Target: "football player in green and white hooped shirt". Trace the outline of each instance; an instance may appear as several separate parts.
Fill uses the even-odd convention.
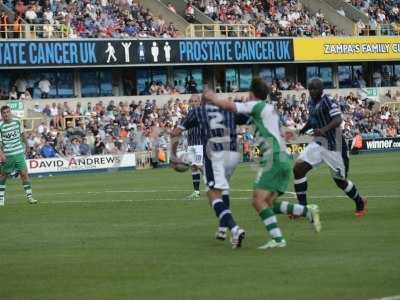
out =
[[[1,163],[0,168],[0,206],[3,206],[5,202],[5,185],[7,176],[15,171],[19,172],[27,198],[29,203],[36,204],[37,202],[33,197],[31,183],[29,179],[25,157],[25,147],[24,142],[25,140],[22,123],[19,119],[13,117],[9,106],[2,106],[0,110],[1,112],[2,120],[0,123],[0,159]]]
[[[290,158],[287,152],[285,141],[282,139],[282,135],[279,123],[279,115],[275,110],[273,105],[266,103],[269,89],[265,82],[259,78],[254,78],[251,84],[249,98],[254,100],[243,103],[235,103],[228,100],[218,99],[217,95],[210,91],[206,91],[204,95],[207,99],[215,105],[223,109],[233,112],[249,114],[252,118],[252,123],[255,127],[256,139],[262,153],[258,174],[253,187],[253,197],[252,204],[258,213],[272,239],[258,249],[278,248],[285,247],[286,243],[278,226],[275,214],[286,214],[306,217],[313,225],[316,231],[319,232],[321,228],[318,207],[314,205],[305,206],[297,204],[292,204],[286,201],[278,202],[276,201],[279,196],[286,192],[292,171]]]

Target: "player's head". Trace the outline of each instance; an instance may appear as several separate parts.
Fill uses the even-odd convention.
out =
[[[319,78],[314,78],[309,82],[308,87],[309,92],[312,99],[320,99],[323,93],[323,83],[321,79]]]
[[[190,99],[192,103],[193,107],[197,107],[200,106],[200,101],[201,101],[199,96],[197,95],[192,95]]]
[[[256,77],[252,80],[250,88],[250,98],[254,98],[256,99],[265,101],[267,98],[269,93],[269,89],[267,85],[264,80],[263,81],[260,77]]]
[[[2,106],[0,110],[1,112],[2,119],[5,121],[9,121],[10,120],[12,116],[10,107],[6,105],[5,105],[3,106]]]

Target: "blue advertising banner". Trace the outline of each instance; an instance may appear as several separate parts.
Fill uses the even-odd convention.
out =
[[[151,40],[144,40],[39,40],[4,40],[0,42],[0,68],[12,67],[16,68],[33,67],[66,67],[89,66],[117,66],[150,65],[205,64],[264,63],[288,62],[294,60],[293,39],[204,39],[200,40],[192,39],[175,39]]]

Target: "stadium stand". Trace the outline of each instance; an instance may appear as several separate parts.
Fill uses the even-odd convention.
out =
[[[346,3],[350,4],[359,10],[368,17],[368,23],[364,22],[360,19],[357,24],[360,35],[375,35],[382,31],[382,34],[391,34],[391,29],[398,32],[400,27],[400,5],[399,1],[391,0],[384,1],[372,0],[367,1],[363,0],[346,0]]]
[[[114,71],[56,71],[32,72],[25,70],[7,72],[7,79],[0,86],[0,99],[29,101],[41,98],[74,98],[77,90],[80,97],[114,96],[114,102],[105,104],[94,98],[92,102],[83,101],[74,107],[68,102],[55,101],[51,104],[35,102],[35,119],[44,119],[41,123],[32,125],[28,139],[29,149],[28,158],[95,154],[152,151],[155,142],[158,147],[168,147],[168,132],[186,115],[190,102],[176,98],[182,94],[200,93],[205,82],[199,82],[207,75],[207,70],[196,69],[197,77],[187,70],[178,69],[174,75],[175,69],[152,71],[141,79],[138,70],[130,84],[126,85],[131,78],[125,75],[132,71],[120,72],[119,82],[114,83]],[[181,3],[163,1],[158,4],[150,1],[141,3],[119,0],[85,1],[4,1],[4,3],[16,16],[11,17],[10,12],[2,11],[0,17],[0,30],[2,38],[25,37],[22,33],[22,26],[35,29],[38,24],[42,29],[34,32],[36,38],[52,38],[57,37],[70,38],[174,38],[179,34],[173,23],[163,15],[155,16],[149,8],[157,5],[175,15],[183,15],[187,22],[199,23],[199,11],[208,17],[204,22],[214,22],[223,25],[248,24],[255,28],[255,37],[305,37],[345,35],[343,31],[328,21],[321,9],[314,7],[315,12],[307,8],[308,1],[254,0],[195,0]],[[356,93],[351,92],[346,95],[334,95],[345,116],[344,128],[348,139],[359,133],[365,138],[391,137],[400,135],[399,118],[399,106],[374,105]],[[275,104],[281,116],[281,124],[295,130],[301,128],[308,117],[304,75],[300,80],[301,65],[294,73],[290,66],[278,75],[278,71],[267,66],[248,71],[249,78],[257,73],[270,72],[265,78],[272,87],[271,99]],[[329,8],[334,10],[334,17],[346,17],[358,27],[356,34],[367,35],[379,34],[373,29],[387,25],[394,26],[399,22],[399,1],[354,1],[343,1],[344,8],[336,2]],[[358,65],[337,65],[336,84],[329,83],[327,87],[357,88],[374,87],[400,87],[400,65],[374,65],[369,67]],[[216,91],[229,93],[243,91],[240,85],[244,72],[240,68],[236,80],[228,80],[228,71],[224,70],[223,79],[216,78]],[[155,96],[171,96],[171,100],[163,105],[156,105],[156,100],[126,100],[117,97],[130,95]],[[357,14],[350,15],[348,8],[350,4],[365,15],[356,22]],[[95,85],[101,92],[95,95],[84,90],[92,90]],[[124,90],[123,94],[114,93],[115,85]],[[390,100],[399,100],[398,92],[390,96]],[[97,81],[84,89],[83,82],[89,84],[93,81]],[[238,101],[246,101],[245,97],[240,94]],[[317,66],[309,66],[310,70],[318,70]],[[161,132],[154,132],[154,128],[160,128]],[[311,72],[313,77],[322,75]]]
[[[15,21],[11,25],[7,18],[2,17],[2,25],[3,30],[8,23],[9,37],[19,37],[22,31],[21,26],[16,26],[18,20],[22,20],[28,24],[31,24],[31,32],[39,37],[49,38],[56,37],[83,38],[116,38],[139,37],[156,37],[167,38],[176,37],[178,33],[173,23],[165,21],[161,15],[157,16],[153,15],[150,10],[137,3],[130,1],[122,1],[106,0],[94,2],[92,1],[23,1],[19,0],[14,4],[10,1],[6,2],[6,5],[15,12]],[[5,35],[4,29],[1,35]]]
[[[190,100],[181,100],[177,98],[171,98],[167,103],[161,106],[156,104],[156,100],[136,101],[115,103],[111,101],[107,105],[100,101],[94,104],[89,103],[85,106],[80,103],[73,107],[66,102],[62,105],[56,104],[42,106],[37,102],[34,109],[48,118],[49,122],[43,122],[28,134],[28,158],[46,157],[59,155],[64,156],[74,155],[75,156],[93,154],[119,154],[129,152],[151,152],[155,147],[167,149],[169,145],[169,131],[186,115],[191,104]],[[399,106],[393,107],[386,105],[381,105],[365,100],[358,94],[351,92],[344,96],[334,95],[334,99],[340,106],[344,115],[344,129],[347,140],[351,140],[356,134],[361,133],[363,138],[395,137],[400,135],[399,119],[400,115]],[[281,92],[275,89],[271,95],[271,100],[275,105],[281,117],[281,124],[291,129],[299,129],[303,127],[308,117],[307,105],[308,97],[305,92],[298,94],[287,94],[283,96]],[[238,95],[236,101],[246,101],[247,97]],[[400,95],[394,95],[389,99],[397,99]]]
[[[192,3],[212,19],[221,23],[228,24],[236,24],[247,23],[251,24],[256,28],[257,36],[314,36],[319,35],[326,36],[342,34],[335,25],[329,24],[324,17],[323,13],[320,11],[315,14],[310,13],[299,1],[280,1],[276,0],[272,1],[264,1],[254,0],[250,1],[212,0],[195,0],[188,3],[188,8]]]

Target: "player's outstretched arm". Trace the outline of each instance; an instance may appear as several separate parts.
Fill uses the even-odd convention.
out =
[[[217,94],[209,90],[208,90],[204,92],[203,96],[208,102],[213,104],[225,110],[232,112],[237,112],[237,109],[235,103],[230,101],[227,99],[218,99],[218,98]]]
[[[182,133],[184,131],[181,127],[177,126],[179,127],[174,128],[172,132],[171,133],[171,162],[173,163],[177,161],[177,150]]]
[[[299,132],[300,135],[302,135],[306,133],[310,128],[311,130],[311,125],[310,121],[307,121],[307,122],[304,126]]]
[[[6,162],[5,161],[6,159],[4,154],[2,150],[0,150],[0,163]]]

